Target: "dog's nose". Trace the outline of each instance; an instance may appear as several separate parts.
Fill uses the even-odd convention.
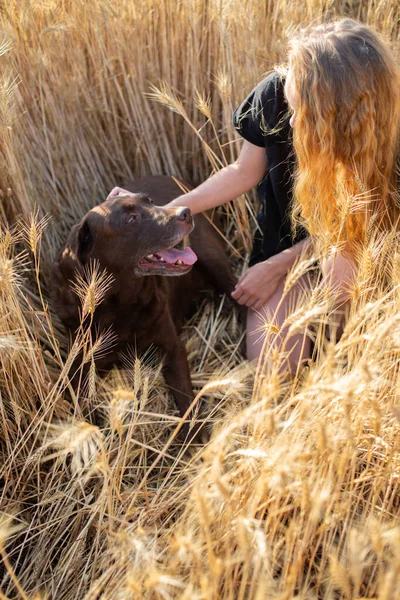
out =
[[[176,216],[179,221],[183,221],[189,223],[193,222],[192,221],[192,217],[190,209],[185,207],[179,207],[176,213]]]

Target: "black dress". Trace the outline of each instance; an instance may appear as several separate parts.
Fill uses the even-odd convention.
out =
[[[273,72],[259,83],[232,115],[234,127],[242,137],[254,145],[265,148],[267,159],[267,173],[257,188],[261,204],[258,220],[262,234],[256,231],[249,267],[290,247],[307,236],[305,230],[299,230],[294,240],[291,233],[290,216],[290,206],[292,198],[294,159],[289,109],[284,93],[284,81],[279,73]]]

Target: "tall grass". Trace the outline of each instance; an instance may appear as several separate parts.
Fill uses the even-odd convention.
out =
[[[396,1],[345,2],[335,1],[288,2],[267,0],[105,1],[8,0],[0,4],[1,118],[0,176],[2,228],[0,242],[0,382],[1,438],[0,598],[58,599],[232,599],[397,598],[400,594],[399,460],[400,248],[395,233],[374,241],[364,250],[345,331],[337,344],[324,335],[331,316],[331,294],[322,284],[302,297],[287,324],[293,332],[308,329],[315,342],[314,359],[291,380],[284,379],[279,368],[286,355],[276,347],[273,367],[266,372],[246,364],[240,350],[243,335],[236,311],[227,315],[221,302],[204,300],[183,333],[202,418],[208,420],[213,435],[208,445],[187,451],[175,442],[174,430],[179,420],[161,377],[159,356],[127,357],[125,368],[98,379],[92,358],[112,343],[112,336],[93,341],[84,327],[71,349],[62,328],[47,306],[51,260],[71,225],[118,184],[140,175],[167,173],[196,184],[236,156],[239,143],[230,125],[232,110],[263,74],[285,58],[285,35],[299,25],[346,12],[373,24],[398,45],[400,33],[400,9]],[[225,213],[227,247],[238,274],[244,267],[254,227],[255,197],[239,198]],[[79,400],[66,375],[82,347],[90,375]],[[78,290],[89,313],[99,298],[98,279],[92,272]],[[309,268],[311,261],[304,256],[289,275],[288,288]]]

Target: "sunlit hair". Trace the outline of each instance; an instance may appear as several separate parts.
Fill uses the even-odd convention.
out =
[[[368,27],[350,19],[341,20],[310,28],[291,40],[289,50],[289,62],[297,101],[294,131],[294,146],[298,163],[293,206],[293,224],[302,222],[311,234],[331,244],[343,242],[350,247],[357,242],[362,242],[372,230],[386,229],[397,222],[399,207],[397,185],[397,163],[399,150],[400,96],[400,75],[394,57],[387,43],[375,32]]]

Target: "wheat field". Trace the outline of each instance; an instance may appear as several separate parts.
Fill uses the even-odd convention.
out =
[[[172,174],[197,184],[237,156],[240,143],[230,124],[233,110],[265,72],[284,61],[287,36],[298,26],[345,14],[361,19],[385,34],[398,52],[400,37],[399,1],[267,0],[5,0],[0,3],[0,193],[2,226],[0,244],[0,470],[0,599],[46,600],[173,600],[238,600],[395,599],[400,597],[400,244],[395,231],[370,243],[359,256],[360,266],[344,333],[336,344],[325,335],[332,308],[330,290],[321,284],[301,297],[288,322],[290,332],[308,330],[314,341],[313,359],[290,381],[280,375],[284,353],[275,347],[269,369],[248,365],[243,356],[243,325],[237,311],[224,311],[223,301],[204,297],[183,331],[199,412],[210,432],[210,442],[187,449],[176,441],[177,413],[161,375],[160,356],[126,357],[126,369],[112,372],[105,380],[97,377],[93,358],[111,342],[106,337],[89,344],[84,333],[69,349],[66,334],[48,304],[51,262],[71,226],[115,186],[145,174]],[[237,276],[246,268],[258,204],[253,192],[221,210],[228,251]],[[90,365],[88,383],[80,399],[68,381],[68,369],[83,346],[85,363]],[[288,277],[288,290],[318,257],[299,260]],[[88,282],[86,293],[92,293],[96,282]],[[266,341],[273,323],[265,323]]]

